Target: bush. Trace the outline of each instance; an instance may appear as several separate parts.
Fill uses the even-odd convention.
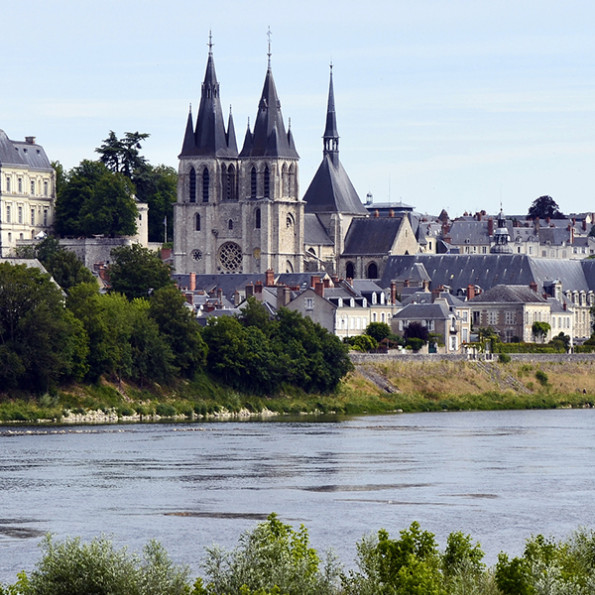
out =
[[[548,377],[546,373],[541,370],[537,370],[535,374],[535,376],[538,381],[542,386],[546,386],[548,383]]]
[[[506,353],[500,353],[499,356],[499,362],[502,363],[509,363],[511,360],[511,356]]]
[[[116,551],[110,541],[103,537],[95,539],[87,544],[81,543],[79,539],[70,539],[56,543],[48,535],[41,546],[45,553],[28,580],[21,577],[19,586],[23,595],[87,595],[91,593],[95,595],[177,595],[189,592],[187,569],[176,566],[172,563],[165,551],[157,542],[152,541],[145,546],[143,558],[129,554],[125,548]]]

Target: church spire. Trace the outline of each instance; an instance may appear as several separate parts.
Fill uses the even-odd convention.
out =
[[[226,133],[220,99],[219,86],[216,75],[213,56],[213,44],[211,31],[209,33],[208,50],[208,56],[205,74],[201,89],[201,96],[194,135],[194,146],[191,150],[185,137],[182,155],[201,155],[213,157],[228,157],[233,158],[237,157],[237,148],[233,126]]]
[[[330,65],[330,74],[326,121],[326,125],[323,137],[323,154],[330,156],[334,164],[337,165],[338,161],[339,145],[339,137],[336,122],[336,116],[334,98],[332,63]]]

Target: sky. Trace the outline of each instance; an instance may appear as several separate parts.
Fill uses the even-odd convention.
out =
[[[590,0],[379,0],[219,1],[192,0],[32,0],[6,3],[2,10],[2,86],[0,92],[0,126],[13,141],[34,135],[52,161],[59,161],[68,169],[98,156],[94,151],[112,130],[119,136],[136,131],[150,134],[141,151],[151,163],[177,167],[189,105],[196,113],[207,59],[209,30],[224,113],[232,109],[238,144],[241,148],[248,120],[254,122],[266,71],[270,27],[271,65],[286,125],[289,119],[300,159],[300,193],[304,194],[321,160],[330,65],[332,61],[341,161],[363,201],[370,192],[375,203],[403,201],[422,213],[437,214],[444,208],[453,217],[483,209],[490,213],[525,214],[534,199],[550,194],[564,213],[595,210],[595,4]]]

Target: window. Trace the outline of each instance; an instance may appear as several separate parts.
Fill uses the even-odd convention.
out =
[[[255,211],[255,227],[256,229],[260,229],[261,227],[261,211],[258,207]]]
[[[488,325],[494,325],[498,324],[498,312],[492,310],[487,312],[488,316],[487,315],[488,321]]]
[[[22,179],[23,178],[18,178],[17,185],[18,183],[18,192],[21,193],[23,192]]]
[[[32,226],[35,225],[35,210],[33,207],[31,210],[31,224]]]
[[[195,216],[195,229],[196,231],[200,231],[201,229],[201,218],[199,213],[196,213]]]
[[[313,310],[314,308],[314,299],[312,298],[305,298],[305,309],[308,310]]]
[[[269,199],[270,195],[270,171],[268,167],[268,166],[265,167],[264,176],[264,197]]]
[[[376,263],[373,262],[368,265],[367,272],[367,278],[370,279],[374,279],[378,278],[378,269]]]
[[[36,182],[32,181],[30,183],[30,194],[33,195],[35,194],[35,183]]]
[[[6,205],[6,223],[11,223],[11,205]]]
[[[195,168],[191,168],[189,175],[189,201],[192,203],[196,202],[196,173],[194,169]]]
[[[6,176],[6,190],[7,192],[11,192],[11,178],[8,176]]]
[[[203,171],[203,176],[202,183],[203,181],[202,196],[202,201],[204,202],[208,202],[209,200],[209,172],[207,168],[205,167]]]
[[[286,218],[286,228],[291,229],[294,223],[294,222],[293,218],[291,214],[288,214]]]
[[[233,230],[234,226],[233,221],[234,220],[230,219],[228,221],[228,230]]]
[[[43,211],[43,225],[46,226],[48,225],[48,211],[49,210],[45,209]]]
[[[251,198],[256,198],[257,194],[257,178],[256,169],[253,167],[251,170],[251,189],[250,194]]]
[[[49,196],[49,186],[48,181],[44,181],[43,184],[43,190],[44,196]]]
[[[23,208],[22,206],[18,206],[17,212],[18,214],[18,223],[21,224],[23,223]]]

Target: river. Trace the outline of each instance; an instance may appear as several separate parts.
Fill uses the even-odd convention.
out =
[[[176,563],[189,564],[192,576],[198,575],[205,548],[215,543],[232,548],[240,534],[274,510],[284,522],[307,525],[313,546],[322,551],[332,547],[347,567],[354,567],[355,544],[363,535],[385,527],[394,537],[414,520],[435,534],[442,548],[449,531],[462,530],[480,542],[491,565],[501,550],[521,554],[525,539],[536,532],[561,538],[580,526],[592,526],[595,515],[595,410],[522,411],[407,414],[324,420],[58,427],[0,427],[0,582],[13,582],[19,569],[31,570],[39,558],[41,536],[48,531],[58,537],[79,536],[86,540],[103,533],[136,552],[151,538],[161,541]]]

